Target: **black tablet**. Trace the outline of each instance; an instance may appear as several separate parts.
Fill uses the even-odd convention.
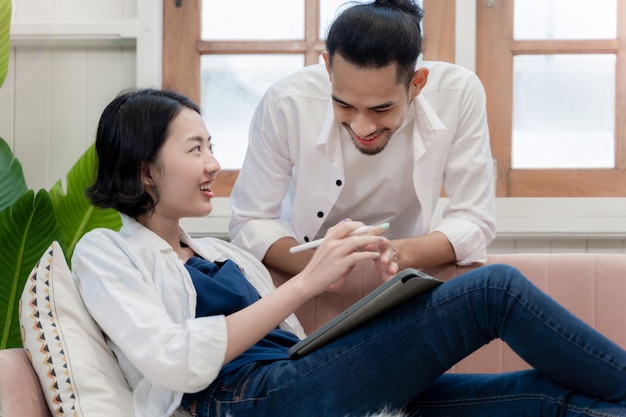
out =
[[[426,292],[443,283],[443,282],[420,271],[409,268],[401,271],[395,276],[377,288],[327,323],[290,348],[288,352],[291,358],[295,358],[304,356],[378,315],[396,306],[401,304],[418,295]]]

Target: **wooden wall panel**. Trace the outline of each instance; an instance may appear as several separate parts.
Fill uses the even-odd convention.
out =
[[[0,136],[8,142],[22,165],[28,186],[33,189],[49,188],[60,179],[65,182],[66,173],[95,138],[97,122],[105,105],[122,90],[137,85],[137,47],[133,41],[118,42],[106,33],[101,40],[82,37],[80,28],[94,22],[111,22],[111,33],[115,35],[119,24],[129,27],[138,19],[138,2],[146,5],[146,0],[20,0],[13,0],[13,25],[20,30],[21,39],[12,39],[9,73],[4,84],[0,89]],[[32,21],[51,26],[53,34],[43,29],[32,35],[25,36],[23,27],[30,27]],[[78,39],[72,39],[72,30],[76,31]],[[55,37],[56,29],[63,35]],[[141,30],[155,29],[141,27]]]
[[[15,48],[11,48],[9,59],[9,66],[7,75],[3,85],[0,89],[0,135],[9,145],[13,150],[14,146],[14,126],[13,122],[15,113],[14,103],[15,93]]]
[[[14,153],[22,164],[28,185],[32,189],[47,188],[49,181],[49,164],[50,140],[49,136],[50,114],[50,93],[52,60],[50,48],[21,48],[16,51],[15,69],[16,67],[15,110]]]
[[[66,184],[65,177],[69,167],[80,157],[86,148],[84,134],[86,130],[86,98],[88,94],[87,78],[88,74],[88,53],[87,48],[62,47],[50,49],[51,67],[48,109],[49,117],[48,140],[49,152],[47,156],[49,167],[47,183],[63,178],[63,184]]]
[[[134,47],[65,47],[17,47],[14,62],[15,67],[14,88],[2,88],[2,102],[8,103],[14,113],[12,120],[3,119],[0,123],[0,136],[14,145],[14,152],[22,164],[28,186],[36,190],[43,188],[49,189],[59,178],[65,182],[67,172],[89,145],[93,142],[99,117],[106,104],[122,90],[135,86],[136,55]]]
[[[137,18],[137,0],[22,0],[13,0],[13,5],[15,20],[22,21],[38,21],[42,22],[53,21],[61,22],[91,20],[112,20],[132,18]]]

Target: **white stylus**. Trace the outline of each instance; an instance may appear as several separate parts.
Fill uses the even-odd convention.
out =
[[[309,249],[316,248],[320,246],[324,240],[324,238],[316,240],[299,245],[290,248],[290,253],[294,253]],[[384,230],[389,228],[389,223],[383,223],[383,224],[372,226],[363,226],[356,229],[349,234],[352,235],[361,234],[376,228],[379,228]]]

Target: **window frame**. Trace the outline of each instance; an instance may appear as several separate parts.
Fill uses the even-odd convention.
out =
[[[304,56],[304,65],[316,64],[325,48],[324,40],[319,39],[319,18],[320,0],[304,0],[304,38],[295,40],[206,41],[201,39],[201,10],[202,0],[163,0],[163,88],[177,91],[187,96],[197,103],[201,103],[201,56],[211,54],[295,54]],[[454,62],[455,22],[455,0],[423,0],[424,8],[427,12],[423,22],[425,35],[424,44],[424,58],[430,60],[438,60]],[[213,185],[214,194],[219,197],[228,197],[239,174],[239,170],[221,170]]]
[[[626,28],[626,8],[623,0],[617,0],[617,39],[595,40],[513,40],[514,0],[493,1],[477,0],[476,71],[484,86],[486,93],[492,152],[497,165],[497,185],[496,196],[502,197],[626,197],[626,136],[625,121],[618,116],[626,113],[626,96],[623,91],[626,78],[626,32],[621,28]],[[517,55],[530,55],[535,54],[616,54],[615,107],[615,168],[604,169],[513,169],[511,165],[513,110],[513,58]]]

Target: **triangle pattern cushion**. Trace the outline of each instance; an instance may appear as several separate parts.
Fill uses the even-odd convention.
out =
[[[112,352],[108,347],[102,333],[85,308],[59,244],[54,241],[43,255],[29,276],[20,300],[20,320],[23,343],[38,377],[52,416],[91,417],[134,417],[132,394]]]

